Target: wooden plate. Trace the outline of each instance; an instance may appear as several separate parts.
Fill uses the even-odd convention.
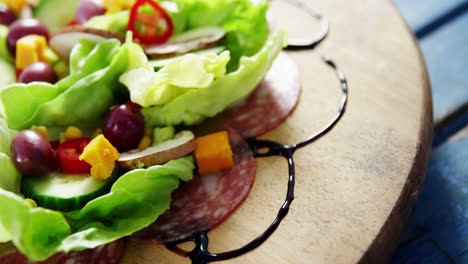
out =
[[[330,23],[330,35],[313,50],[293,51],[287,52],[299,66],[303,90],[297,110],[283,124],[261,138],[288,144],[297,143],[322,128],[336,113],[341,96],[335,72],[322,61],[321,54],[332,58],[346,75],[350,90],[349,103],[346,114],[334,130],[321,139],[295,154],[297,179],[295,197],[288,215],[277,230],[261,247],[249,253],[225,263],[384,263],[391,255],[399,240],[399,235],[406,223],[423,181],[429,155],[432,123],[432,108],[429,85],[425,67],[414,38],[390,1],[368,0],[353,1],[339,0],[305,1],[320,10]],[[285,197],[288,177],[286,160],[278,157],[258,159],[258,171],[255,183],[249,196],[242,206],[225,222],[210,232],[210,251],[214,253],[239,248],[263,232],[275,217]],[[283,0],[272,1],[275,26],[287,26],[292,36],[313,35],[320,28],[319,23],[299,8],[294,7]],[[167,250],[164,246],[142,245],[128,243],[122,263],[190,263],[190,261]],[[189,249],[194,245],[186,243],[182,248]]]
[[[429,83],[422,58],[414,38],[390,1],[370,0],[305,0],[320,10],[330,23],[330,34],[315,50],[287,51],[299,66],[303,90],[297,110],[281,125],[261,138],[288,144],[297,143],[324,127],[337,112],[341,94],[335,72],[322,61],[321,55],[327,55],[335,61],[348,80],[350,95],[347,111],[340,123],[327,135],[295,154],[297,176],[295,198],[288,215],[277,230],[261,247],[249,253],[225,263],[383,263],[390,257],[399,240],[399,235],[405,226],[423,180],[430,150],[432,111]],[[285,198],[288,177],[286,161],[279,157],[258,159],[258,173],[250,195],[241,207],[222,224],[210,232],[210,251],[215,253],[239,248],[260,234],[271,224]],[[276,26],[288,26],[292,37],[315,33],[320,25],[300,8],[293,7],[282,0],[272,1]],[[171,263],[190,263],[190,261],[171,252],[162,246],[127,243],[122,263],[128,264]],[[181,246],[189,250],[192,246],[189,242]]]

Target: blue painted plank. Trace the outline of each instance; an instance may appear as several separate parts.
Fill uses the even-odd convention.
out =
[[[457,264],[468,263],[468,138],[464,138],[457,141],[443,144],[432,152],[425,184],[422,191],[420,199],[411,218],[410,223],[404,234],[409,239],[397,249],[390,263],[394,264],[413,263],[446,263],[446,261]]]
[[[449,13],[454,9],[461,5],[468,2],[467,0],[393,0],[393,2],[397,7],[400,11],[402,15],[406,20],[410,27],[416,32],[420,30],[426,26],[434,21],[438,20],[442,15]]]
[[[468,76],[467,72],[468,66],[468,36],[468,11],[461,16],[440,28],[420,41],[420,45],[426,62],[432,87],[435,119],[439,118],[454,108],[468,102]]]
[[[418,264],[422,263],[427,264],[451,264],[451,259],[444,254],[430,238],[424,237],[413,241],[405,246],[398,249],[393,256],[389,264]],[[418,255],[413,253],[418,252]]]

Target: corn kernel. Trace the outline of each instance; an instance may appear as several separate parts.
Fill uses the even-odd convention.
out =
[[[64,134],[65,139],[68,140],[80,138],[84,137],[83,136],[83,134],[80,128],[73,126],[68,126]]]
[[[47,140],[49,140],[47,127],[43,126],[34,126],[34,124],[31,128],[31,130],[35,131],[41,134],[46,137]]]
[[[144,136],[147,136],[152,137],[153,135],[153,130],[155,130],[151,127],[145,127],[144,132]]]
[[[103,133],[103,132],[101,128],[99,128],[95,130],[91,137],[92,138],[94,138],[99,135]]]
[[[138,150],[141,151],[147,148],[151,145],[152,141],[151,137],[147,136],[144,136],[141,140],[138,146]]]
[[[32,206],[32,208],[36,208],[37,207],[37,203],[33,200],[28,198],[29,199],[25,199],[25,200],[28,204]]]

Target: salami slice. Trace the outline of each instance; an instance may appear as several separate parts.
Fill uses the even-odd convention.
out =
[[[280,124],[292,113],[298,102],[301,88],[298,68],[294,61],[282,51],[274,62],[264,79],[256,89],[244,102],[228,111],[228,119],[227,124],[238,131],[244,138],[249,137],[257,137],[271,130]]]
[[[227,128],[233,153],[234,167],[231,169],[203,176],[195,175],[191,181],[182,183],[178,189],[173,193],[170,209],[160,216],[157,221],[148,227],[132,235],[132,239],[138,242],[159,244],[179,240],[189,237],[193,234],[202,231],[206,231],[213,228],[219,224],[235,210],[246,198],[253,184],[256,172],[256,162],[244,139],[232,129]]]
[[[92,249],[82,251],[78,251],[69,253],[58,253],[54,255],[48,259],[44,261],[32,262],[28,262],[28,259],[24,255],[17,251],[4,256],[0,257],[0,264],[28,264],[26,263],[35,264],[115,264],[119,263],[122,256],[123,251],[124,247],[124,243],[122,239],[102,246]]]

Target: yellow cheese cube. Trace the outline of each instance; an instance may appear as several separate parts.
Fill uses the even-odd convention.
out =
[[[120,5],[121,9],[126,10],[124,9],[129,9],[135,4],[136,0],[117,0],[119,3],[119,7]]]
[[[21,38],[17,41],[16,54],[16,68],[21,70],[34,63],[39,61],[48,62],[48,61],[44,54],[47,46],[47,41],[44,36],[36,35],[28,35]]]
[[[110,177],[115,167],[115,162],[120,156],[119,152],[112,145],[102,134],[95,137],[84,149],[80,157],[80,160],[84,160],[91,165],[91,176],[97,179],[106,179]]]
[[[115,13],[132,8],[133,5],[135,4],[136,0],[103,0],[103,5],[107,10],[106,14],[111,14]]]
[[[19,14],[23,8],[26,4],[28,0],[4,0],[5,4],[12,9],[14,13]]]

